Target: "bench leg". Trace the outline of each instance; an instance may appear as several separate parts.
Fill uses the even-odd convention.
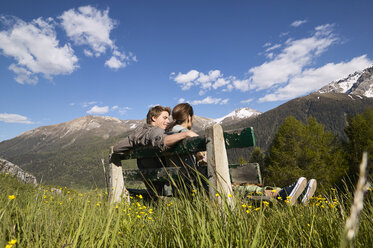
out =
[[[209,191],[210,197],[213,199],[218,199],[218,201],[221,205],[225,199],[231,207],[235,206],[232,187],[229,170],[228,164],[228,160],[225,145],[222,127],[216,124],[207,128],[206,129],[206,134],[207,142],[206,146],[207,154],[208,172],[209,184],[210,182]],[[218,191],[221,195],[217,198],[216,194]]]
[[[129,193],[125,186],[124,185],[124,181],[122,167],[120,160],[116,162],[110,163],[110,201],[112,204],[115,203],[120,202],[122,197],[129,203]]]

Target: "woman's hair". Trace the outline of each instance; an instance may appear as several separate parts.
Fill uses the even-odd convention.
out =
[[[175,125],[179,125],[186,121],[187,121],[188,117],[189,116],[193,117],[194,114],[192,106],[188,103],[180,103],[173,108],[172,113],[172,121],[167,128],[167,131],[170,131]]]
[[[163,111],[165,111],[169,113],[169,115],[171,111],[170,107],[155,106],[155,107],[150,108],[147,114],[147,118],[146,119],[147,124],[151,124],[153,120],[152,121],[152,117],[156,117],[156,118],[160,116]]]

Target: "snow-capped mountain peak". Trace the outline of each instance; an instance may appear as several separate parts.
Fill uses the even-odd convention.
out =
[[[217,123],[221,123],[225,122],[230,121],[241,119],[246,119],[252,117],[254,117],[260,114],[261,114],[261,112],[254,110],[250,108],[241,108],[237,109],[227,115],[220,118],[213,120]]]
[[[316,92],[320,93],[329,93],[327,92],[343,93],[357,95],[362,95],[368,97],[373,97],[373,66],[362,71],[357,71],[354,73],[347,76],[347,77],[340,80],[334,81],[323,87]]]

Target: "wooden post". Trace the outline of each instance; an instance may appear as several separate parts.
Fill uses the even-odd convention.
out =
[[[110,166],[110,202],[111,204],[115,203],[120,202],[122,197],[126,199],[129,204],[130,199],[129,198],[129,193],[125,186],[124,187],[124,182],[122,166],[120,159],[116,161],[111,161]]]
[[[207,154],[208,172],[208,176],[210,184],[209,189],[210,198],[219,200],[217,201],[221,204],[226,200],[228,204],[232,207],[234,207],[234,202],[233,193],[229,171],[228,162],[224,139],[222,127],[218,123],[206,128],[206,139],[207,143],[206,146]],[[220,195],[218,198],[215,193],[219,193]]]

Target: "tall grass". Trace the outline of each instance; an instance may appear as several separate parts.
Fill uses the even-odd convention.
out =
[[[281,202],[274,201],[269,203],[261,202],[255,204],[247,198],[237,198],[237,206],[234,210],[227,206],[217,205],[198,189],[176,198],[163,198],[155,202],[146,202],[141,195],[132,197],[131,204],[120,203],[116,205],[109,205],[106,193],[100,190],[94,190],[87,192],[77,192],[71,189],[62,188],[62,194],[58,194],[47,187],[37,188],[20,184],[12,177],[0,174],[0,247],[4,247],[12,240],[16,240],[14,247],[334,247],[338,247],[343,234],[343,230],[353,199],[352,192],[340,192],[332,188],[327,194],[316,196],[307,207],[301,205],[291,206]],[[373,243],[373,212],[372,191],[369,189],[365,201],[364,208],[361,214],[359,233],[352,243],[356,247],[367,247]]]

